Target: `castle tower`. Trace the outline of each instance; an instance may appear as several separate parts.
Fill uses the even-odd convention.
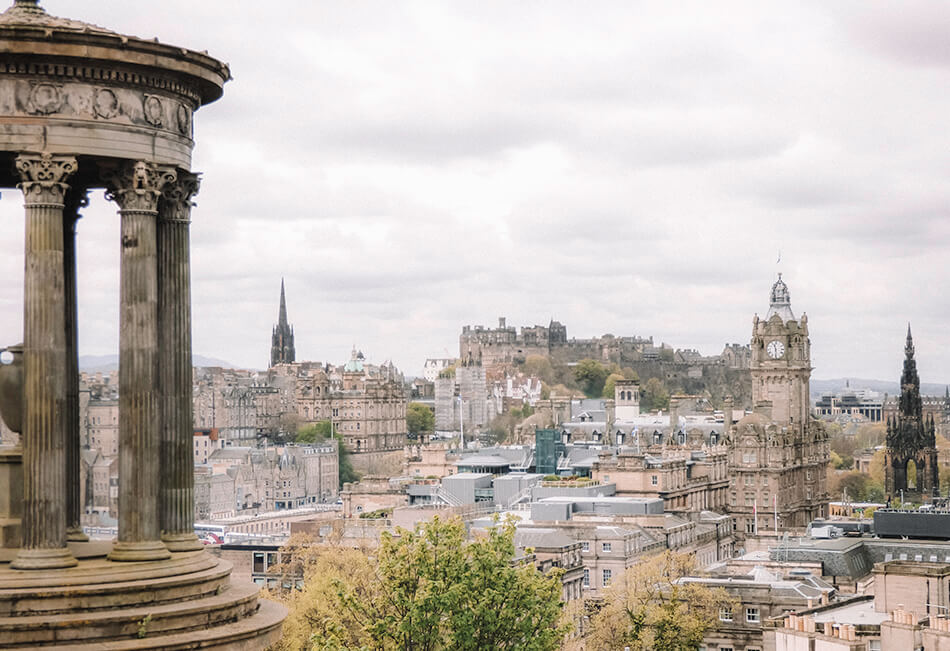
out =
[[[270,366],[272,367],[278,364],[285,363],[293,363],[295,359],[294,334],[293,329],[288,322],[285,295],[284,282],[282,278],[281,285],[279,316],[278,323],[274,328],[272,334],[272,342]]]
[[[903,500],[916,502],[925,497],[939,495],[939,473],[935,435],[935,423],[932,415],[925,419],[922,412],[922,400],[920,394],[920,381],[916,366],[914,346],[910,326],[908,324],[898,414],[888,419],[885,458],[885,491],[890,498],[903,496]],[[912,461],[916,470],[916,478],[909,477],[908,468]]]
[[[764,319],[754,316],[750,364],[754,413],[743,418],[731,429],[729,470],[730,482],[730,511],[736,519],[737,530],[748,535],[792,528],[804,528],[811,520],[824,515],[828,499],[824,469],[829,457],[827,437],[821,424],[809,418],[810,345],[806,315],[798,320],[792,310],[789,290],[780,275],[771,288],[769,309]]]

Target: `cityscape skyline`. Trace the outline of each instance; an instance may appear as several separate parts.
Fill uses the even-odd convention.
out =
[[[666,8],[606,3],[595,14],[574,6],[444,5],[440,7],[318,4],[303,11],[256,13],[259,43],[250,48],[243,37],[248,13],[173,1],[161,16],[146,16],[120,2],[84,2],[84,18],[120,31],[204,50],[230,63],[236,77],[225,89],[229,101],[197,112],[195,169],[206,174],[193,221],[194,351],[255,369],[266,363],[281,277],[286,277],[289,318],[297,333],[297,359],[343,362],[354,344],[377,363],[389,359],[410,375],[419,374],[425,357],[455,356],[462,325],[494,325],[500,315],[516,326],[560,320],[572,336],[639,335],[713,355],[727,343],[749,343],[752,312],[764,313],[775,272],[784,271],[796,314],[809,314],[816,377],[898,378],[907,321],[913,324],[923,382],[946,381],[950,355],[941,336],[950,307],[947,294],[932,289],[948,242],[945,121],[950,50],[941,36],[950,24],[950,8],[922,3],[783,6],[780,17],[767,6],[732,4],[733,12],[693,4],[687,23]],[[81,353],[108,354],[118,349],[118,218],[97,191],[78,226]],[[22,329],[22,220],[17,192],[7,192],[0,207],[0,345],[15,343]],[[52,15],[71,15],[70,2],[43,2]]]

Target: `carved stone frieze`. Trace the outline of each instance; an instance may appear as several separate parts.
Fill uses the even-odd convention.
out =
[[[43,83],[33,84],[30,92],[27,109],[32,113],[36,114],[49,115],[57,112],[62,108],[64,101],[62,86],[57,84]]]
[[[102,175],[107,185],[106,198],[119,204],[121,210],[130,211],[157,212],[158,202],[163,190],[167,184],[174,183],[177,177],[176,171],[173,167],[157,165],[143,161],[138,161],[121,166],[116,170],[108,171]]]
[[[20,154],[15,161],[15,168],[22,181],[18,186],[23,193],[25,204],[53,204],[62,205],[69,186],[66,181],[78,168],[76,157],[62,156],[45,153],[42,154]]]
[[[200,184],[200,177],[198,173],[184,172],[179,172],[175,181],[165,185],[162,194],[163,207],[161,217],[167,221],[190,222],[190,209],[195,205],[192,201],[192,197],[197,194]]]
[[[192,100],[179,96],[153,93],[138,89],[104,83],[50,82],[40,79],[0,78],[0,108],[4,115],[40,116],[139,126],[162,130],[181,137],[191,138],[195,104]]]

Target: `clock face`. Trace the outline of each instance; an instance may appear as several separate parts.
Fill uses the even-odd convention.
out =
[[[769,356],[773,359],[777,359],[783,356],[785,351],[785,348],[783,343],[777,340],[775,340],[770,342],[767,346],[767,352]]]

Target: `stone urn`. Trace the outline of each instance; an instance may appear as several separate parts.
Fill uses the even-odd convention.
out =
[[[4,349],[0,349],[0,353],[5,352],[12,354],[12,361],[5,363],[0,359],[0,416],[9,429],[16,433],[22,433],[23,402],[24,394],[23,359],[23,344],[18,344]]]

